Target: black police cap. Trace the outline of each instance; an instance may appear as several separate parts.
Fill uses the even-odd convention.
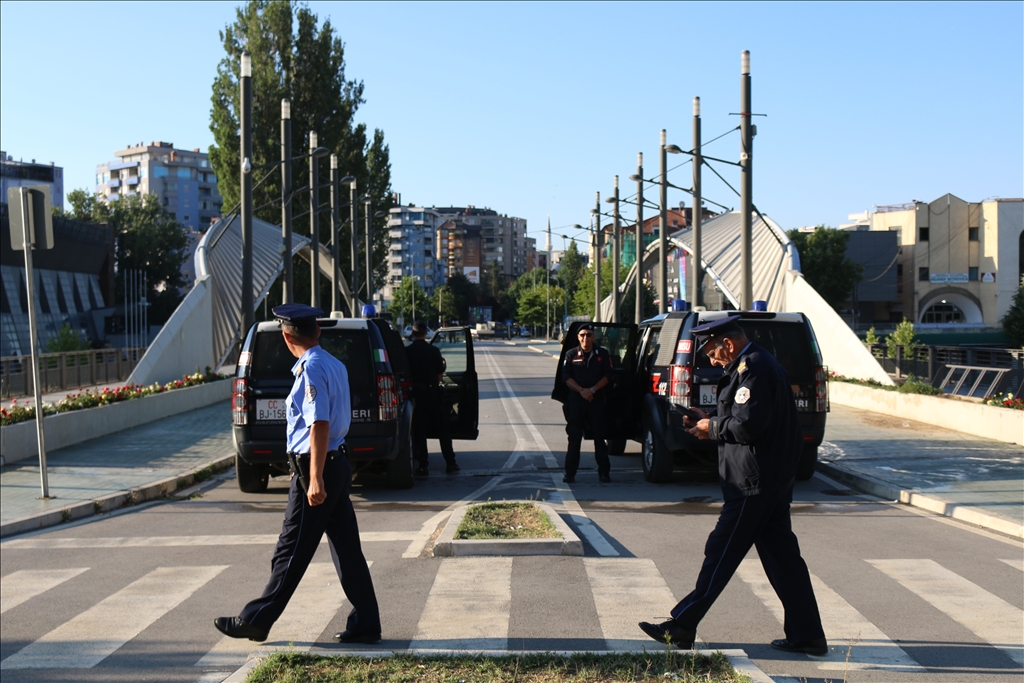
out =
[[[278,305],[272,309],[272,313],[279,321],[300,327],[313,324],[318,317],[323,317],[324,313],[322,309],[309,306],[304,304],[294,303]]]
[[[733,315],[721,319],[706,323],[696,327],[691,328],[691,332],[699,343],[698,350],[710,341],[714,339],[720,339],[728,334],[740,331],[741,329],[737,323],[743,317],[740,315]]]
[[[584,331],[582,330],[594,331],[595,329],[594,325],[589,322],[585,322],[580,325],[577,331]]]

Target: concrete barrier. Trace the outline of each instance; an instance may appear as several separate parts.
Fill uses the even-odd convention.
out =
[[[48,452],[167,417],[230,399],[232,380],[227,379],[88,409],[79,410],[48,416],[44,419],[45,443]],[[0,427],[0,464],[7,464],[38,456],[36,420]],[[225,405],[225,420],[229,420],[227,404]]]
[[[844,382],[831,381],[829,385],[830,402],[916,421],[982,437],[1015,444],[1024,444],[1024,411],[947,398],[916,394],[905,394]]]

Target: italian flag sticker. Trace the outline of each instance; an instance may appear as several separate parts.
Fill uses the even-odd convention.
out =
[[[375,362],[388,362],[387,353],[385,349],[374,349]]]

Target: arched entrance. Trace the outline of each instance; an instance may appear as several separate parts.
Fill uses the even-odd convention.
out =
[[[973,296],[955,291],[947,291],[933,296],[922,303],[919,324],[979,324],[984,322],[981,310]]]

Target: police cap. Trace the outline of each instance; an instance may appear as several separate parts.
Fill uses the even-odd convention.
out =
[[[590,331],[594,331],[595,329],[594,325],[589,322],[584,322],[578,327],[577,332],[585,330]]]
[[[729,334],[742,331],[737,322],[743,317],[740,315],[733,315],[721,319],[709,322],[693,328],[691,328],[691,332],[699,343],[698,351],[706,345],[709,341],[721,339]]]
[[[280,322],[289,324],[296,327],[304,327],[314,324],[318,317],[323,317],[324,313],[322,309],[309,306],[304,304],[294,303],[289,303],[277,306],[272,309],[272,313]]]

